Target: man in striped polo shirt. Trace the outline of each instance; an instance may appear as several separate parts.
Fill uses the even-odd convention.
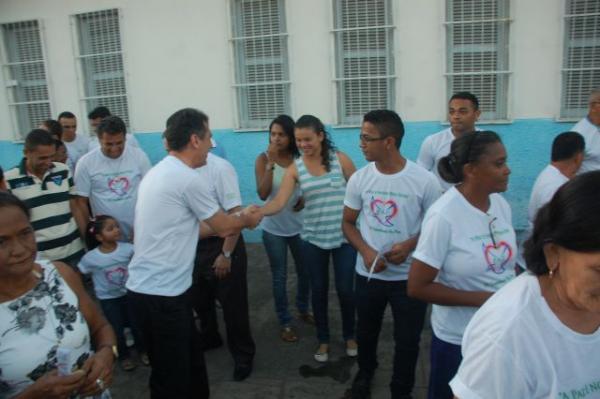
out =
[[[24,151],[25,156],[18,166],[5,173],[8,190],[25,202],[31,212],[31,221],[35,232],[39,255],[49,260],[60,260],[75,267],[84,252],[84,246],[80,236],[85,230],[85,221],[75,202],[73,180],[69,168],[64,164],[52,161],[56,149],[54,140],[46,130],[34,129],[26,136]],[[74,217],[77,216],[77,224]]]

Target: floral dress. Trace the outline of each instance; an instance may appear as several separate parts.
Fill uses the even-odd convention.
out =
[[[30,291],[15,299],[0,304],[0,398],[9,398],[19,393],[47,372],[57,368],[57,352],[61,347],[61,352],[67,353],[68,366],[73,371],[80,367],[91,354],[89,329],[86,322],[79,309],[77,297],[50,261],[37,261],[42,268],[42,274],[36,286]]]

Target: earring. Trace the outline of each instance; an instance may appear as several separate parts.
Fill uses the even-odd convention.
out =
[[[550,269],[549,272],[549,278],[552,279],[554,274],[554,270],[552,269]]]

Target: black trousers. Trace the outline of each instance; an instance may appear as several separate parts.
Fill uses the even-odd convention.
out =
[[[246,364],[252,363],[255,352],[255,345],[251,332],[249,318],[247,281],[247,256],[243,238],[241,235],[232,254],[231,271],[224,279],[217,279],[212,268],[215,260],[221,252],[224,239],[216,237],[212,237],[198,241],[192,287],[194,308],[200,319],[202,338],[208,340],[218,335],[218,324],[215,303],[217,299],[222,307],[227,335],[227,344],[235,362]]]
[[[200,336],[194,325],[190,289],[185,293],[174,297],[170,297],[142,294],[128,291],[128,297],[134,312],[135,318],[144,340],[151,365],[150,390],[152,399],[188,399],[209,398],[209,386],[204,357],[200,343]]]
[[[378,365],[377,358],[377,345],[386,306],[390,303],[394,326],[394,339],[395,345],[392,380],[390,384],[391,395],[392,399],[407,397],[411,394],[415,380],[415,370],[419,352],[419,344],[424,322],[427,304],[421,301],[408,297],[406,293],[407,281],[386,281],[375,279],[368,281],[366,277],[356,274],[356,299],[358,319],[357,329],[358,359],[359,370],[372,375]]]

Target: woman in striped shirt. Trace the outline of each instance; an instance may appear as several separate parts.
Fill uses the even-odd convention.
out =
[[[356,252],[345,240],[341,228],[346,182],[355,170],[355,166],[347,155],[336,150],[320,120],[313,115],[304,115],[297,120],[295,127],[295,137],[296,143],[302,154],[287,170],[277,195],[261,209],[265,216],[276,214],[283,208],[293,193],[295,185],[299,184],[305,200],[303,227],[301,234],[306,265],[309,271],[312,291],[312,304],[316,324],[319,346],[314,356],[315,360],[322,362],[328,361],[329,345],[328,306],[329,271],[329,258],[332,257],[335,275],[335,283],[341,309],[343,329],[343,337],[346,343],[346,353],[350,356],[356,356],[357,348],[355,337],[354,270]]]

